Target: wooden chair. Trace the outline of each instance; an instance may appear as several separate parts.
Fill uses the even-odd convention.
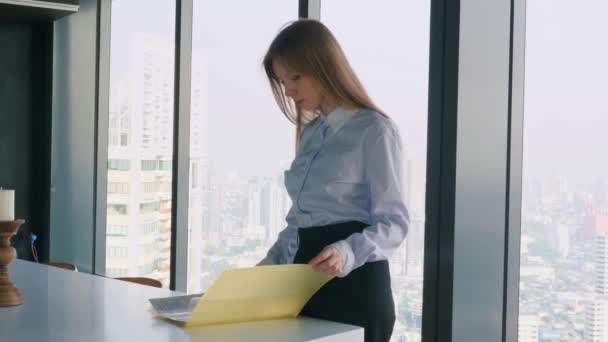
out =
[[[162,287],[162,283],[159,281],[151,278],[139,277],[119,277],[114,279],[130,282],[160,288]]]
[[[72,271],[78,271],[77,267],[74,265],[69,263],[57,262],[46,262],[48,263],[43,263],[49,266],[56,267]]]

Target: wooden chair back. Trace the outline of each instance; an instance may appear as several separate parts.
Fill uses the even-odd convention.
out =
[[[116,279],[129,282],[160,288],[162,287],[162,283],[159,281],[155,279],[143,277],[117,277],[119,278],[114,278]]]
[[[69,263],[59,262],[46,262],[48,263],[43,263],[49,266],[56,267],[72,271],[78,271],[77,267],[74,265]]]

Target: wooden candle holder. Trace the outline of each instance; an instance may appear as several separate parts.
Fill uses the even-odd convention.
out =
[[[0,221],[0,307],[21,305],[25,302],[20,292],[12,282],[9,274],[8,265],[16,258],[16,250],[11,246],[10,241],[11,237],[15,235],[20,226],[26,222],[20,219],[13,221]]]

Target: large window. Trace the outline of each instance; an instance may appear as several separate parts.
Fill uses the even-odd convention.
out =
[[[171,166],[173,141],[175,0],[113,0],[112,4],[111,33],[108,170],[106,245],[106,276],[143,276],[159,279],[166,288],[169,284],[171,227],[172,173]],[[136,15],[145,9],[145,15]]]
[[[608,50],[605,43],[608,25],[604,17],[608,10],[608,2],[600,0],[582,0],[575,3],[563,0],[532,0],[527,2],[525,108],[520,287],[519,341],[608,341],[608,178],[607,137],[608,118],[605,100],[608,89],[605,82],[608,77]]]
[[[295,149],[294,144],[295,128],[277,108],[261,66],[262,58],[272,39],[286,22],[297,19],[298,1],[275,0],[259,2],[230,0],[226,1],[195,1],[193,17],[193,43],[191,93],[189,243],[188,252],[188,292],[202,292],[215,280],[221,271],[230,268],[253,266],[263,258],[267,250],[276,239],[278,232],[286,226],[285,217],[291,202],[284,188],[282,176],[293,158]]]
[[[424,234],[427,126],[428,61],[430,20],[430,1],[390,1],[360,2],[331,0],[321,2],[321,19],[335,34],[355,70],[374,101],[383,110],[398,124],[405,147],[403,157],[404,182],[406,194],[405,201],[410,213],[411,223],[406,240],[390,260],[393,294],[396,306],[396,321],[393,337],[393,341],[419,341],[421,337]]]

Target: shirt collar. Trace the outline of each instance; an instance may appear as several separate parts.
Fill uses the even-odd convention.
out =
[[[323,121],[324,121],[332,128],[333,132],[336,132],[348,121],[360,110],[356,109],[346,109],[342,107],[338,107],[326,115],[322,113],[320,116]]]

